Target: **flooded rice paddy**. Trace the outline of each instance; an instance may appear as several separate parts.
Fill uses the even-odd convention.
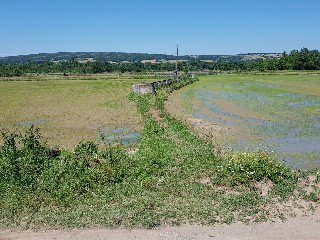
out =
[[[131,128],[126,127],[122,127],[124,128],[109,129],[109,130],[105,128],[99,130],[100,135],[98,140],[105,144],[120,144],[127,145],[131,143],[134,143],[140,140],[141,136],[141,132],[133,132]]]
[[[127,144],[138,141],[143,127],[142,119],[137,111],[134,103],[128,100],[128,96],[131,91],[131,86],[136,80],[123,77],[115,79],[111,79],[106,75],[86,76],[86,80],[79,77],[72,79],[41,79],[38,81],[29,81],[22,79],[15,81],[0,81],[0,131],[19,131],[23,133],[33,125],[40,129],[43,139],[51,146],[66,149],[73,149],[82,141],[93,141],[99,144]]]
[[[320,76],[250,76],[214,76],[202,78],[200,82],[186,88],[174,96],[171,102],[179,102],[187,116],[197,119],[203,124],[210,124],[215,125],[220,129],[227,129],[219,132],[215,139],[234,151],[251,151],[260,150],[267,151],[293,168],[306,169],[320,166]],[[201,130],[207,132],[207,127]]]

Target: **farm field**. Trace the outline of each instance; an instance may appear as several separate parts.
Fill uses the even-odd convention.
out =
[[[107,75],[67,76],[69,77],[44,75],[45,76],[34,76],[22,78],[16,78],[5,81],[0,81],[0,129],[6,131],[13,131],[18,130],[23,132],[33,125],[40,128],[42,135],[49,145],[53,147],[58,146],[65,149],[73,149],[81,140],[89,140],[99,143],[119,142],[126,144],[137,140],[143,125],[134,105],[127,97],[131,91],[131,84],[135,82],[144,81],[153,81],[152,77],[141,80],[127,76]]]
[[[91,142],[84,141],[73,149],[57,151],[44,143],[36,130],[30,129],[21,135],[3,134],[3,142],[0,146],[0,204],[3,208],[0,212],[0,229],[36,229],[122,227],[140,227],[153,228],[163,226],[179,225],[184,223],[206,225],[239,222],[257,222],[280,219],[308,214],[316,209],[320,200],[320,170],[295,172],[263,152],[253,153],[232,153],[224,155],[210,142],[200,138],[190,131],[189,126],[169,114],[164,104],[172,92],[184,92],[184,86],[191,84],[199,87],[207,79],[187,78],[168,86],[160,87],[156,95],[150,94],[141,95],[129,94],[131,82],[139,80],[124,78],[106,79],[101,75],[87,79],[50,80],[34,82],[19,81],[20,85],[13,85],[12,89],[22,89],[17,87],[26,86],[30,95],[37,93],[32,99],[37,102],[38,114],[41,104],[39,99],[51,95],[59,97],[64,96],[61,101],[74,103],[74,107],[79,106],[77,116],[81,117],[81,111],[89,111],[87,124],[95,113],[94,109],[107,101],[119,103],[121,107],[114,106],[111,116],[98,123],[108,131],[114,136],[105,135],[102,139],[109,142],[135,140],[141,120],[141,138],[136,145],[127,147],[111,144],[100,146]],[[136,120],[137,129],[130,133],[125,128],[131,118]],[[101,132],[89,127],[93,134],[93,139],[98,139]],[[204,127],[221,127],[208,121]],[[16,82],[2,82],[7,88]],[[257,111],[255,118],[265,116]],[[39,121],[38,126],[51,123]],[[59,94],[54,95],[53,85]],[[74,118],[74,125],[81,121]],[[23,94],[13,94],[11,89],[11,95],[19,96]],[[106,111],[110,105],[103,105]],[[199,127],[205,121],[199,120]],[[42,85],[42,90],[34,91]],[[149,81],[145,78],[138,81]],[[177,100],[175,104],[183,104]],[[31,105],[35,103],[28,99]],[[188,85],[185,89],[192,89]],[[47,99],[47,106],[51,107]],[[93,101],[100,98],[104,100]]]
[[[216,75],[201,77],[199,82],[172,93],[166,104],[168,111],[172,114],[190,123],[199,134],[209,139],[216,145],[222,145],[222,149],[228,149],[232,151],[249,151],[262,150],[270,153],[280,160],[284,160],[285,164],[295,169],[308,169],[320,166],[320,75]]]

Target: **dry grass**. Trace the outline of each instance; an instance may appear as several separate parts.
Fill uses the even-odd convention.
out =
[[[0,81],[0,129],[5,130],[12,130],[14,129],[23,130],[33,124],[37,127],[40,127],[43,135],[49,145],[54,146],[58,145],[63,148],[72,148],[78,144],[81,140],[90,140],[98,142],[100,134],[98,130],[102,129],[106,131],[119,128],[127,128],[132,132],[140,131],[142,127],[140,116],[136,111],[134,104],[130,102],[127,98],[131,90],[131,84],[138,81],[127,75],[123,76],[114,75],[69,76],[65,77],[61,76],[29,76],[25,78],[4,79],[7,81]],[[149,81],[154,79],[143,79],[143,81]]]

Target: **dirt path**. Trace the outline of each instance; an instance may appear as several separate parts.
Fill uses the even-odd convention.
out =
[[[170,239],[201,239],[232,240],[245,239],[264,240],[268,239],[279,240],[315,240],[320,239],[320,212],[318,209],[313,215],[297,217],[288,220],[284,222],[275,222],[259,223],[248,225],[242,223],[238,223],[230,225],[206,226],[187,225],[179,227],[166,227],[152,230],[140,229],[129,230],[125,229],[89,229],[45,231],[35,232],[28,231],[8,230],[0,232],[0,240],[19,239],[29,240],[56,239],[76,239],[81,240],[88,239],[92,240],[109,239],[113,240],[136,239],[142,240],[147,239],[161,240]]]

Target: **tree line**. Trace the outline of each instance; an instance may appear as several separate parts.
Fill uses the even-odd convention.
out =
[[[125,61],[130,62],[140,62],[144,60],[155,60],[159,62],[166,60],[176,60],[177,57],[175,55],[161,54],[139,53],[110,52],[60,52],[56,53],[44,53],[24,55],[14,56],[0,57],[0,64],[5,63],[30,63],[32,62],[37,63],[41,63],[53,61],[62,61],[78,59],[77,60],[93,59],[103,61],[117,62],[117,63]],[[190,55],[184,55],[179,57],[179,59],[184,60],[211,60],[215,61],[220,60],[236,61],[240,60],[245,56],[239,55],[196,55],[198,56]]]
[[[88,74],[99,73],[122,72],[142,73],[147,72],[175,71],[175,64],[168,62],[147,63],[137,62],[115,63],[111,63],[107,61],[98,61],[82,63],[76,60],[69,60],[56,63],[52,62],[34,63],[4,64],[0,64],[0,77],[20,76],[29,73],[34,74],[61,73]],[[284,52],[280,58],[265,59],[257,61],[226,61],[220,60],[212,62],[209,62],[197,60],[183,61],[178,63],[178,70],[186,72],[191,71],[257,71],[280,70],[320,70],[320,52],[317,50],[309,50],[305,47],[300,50],[294,50],[289,53]]]

